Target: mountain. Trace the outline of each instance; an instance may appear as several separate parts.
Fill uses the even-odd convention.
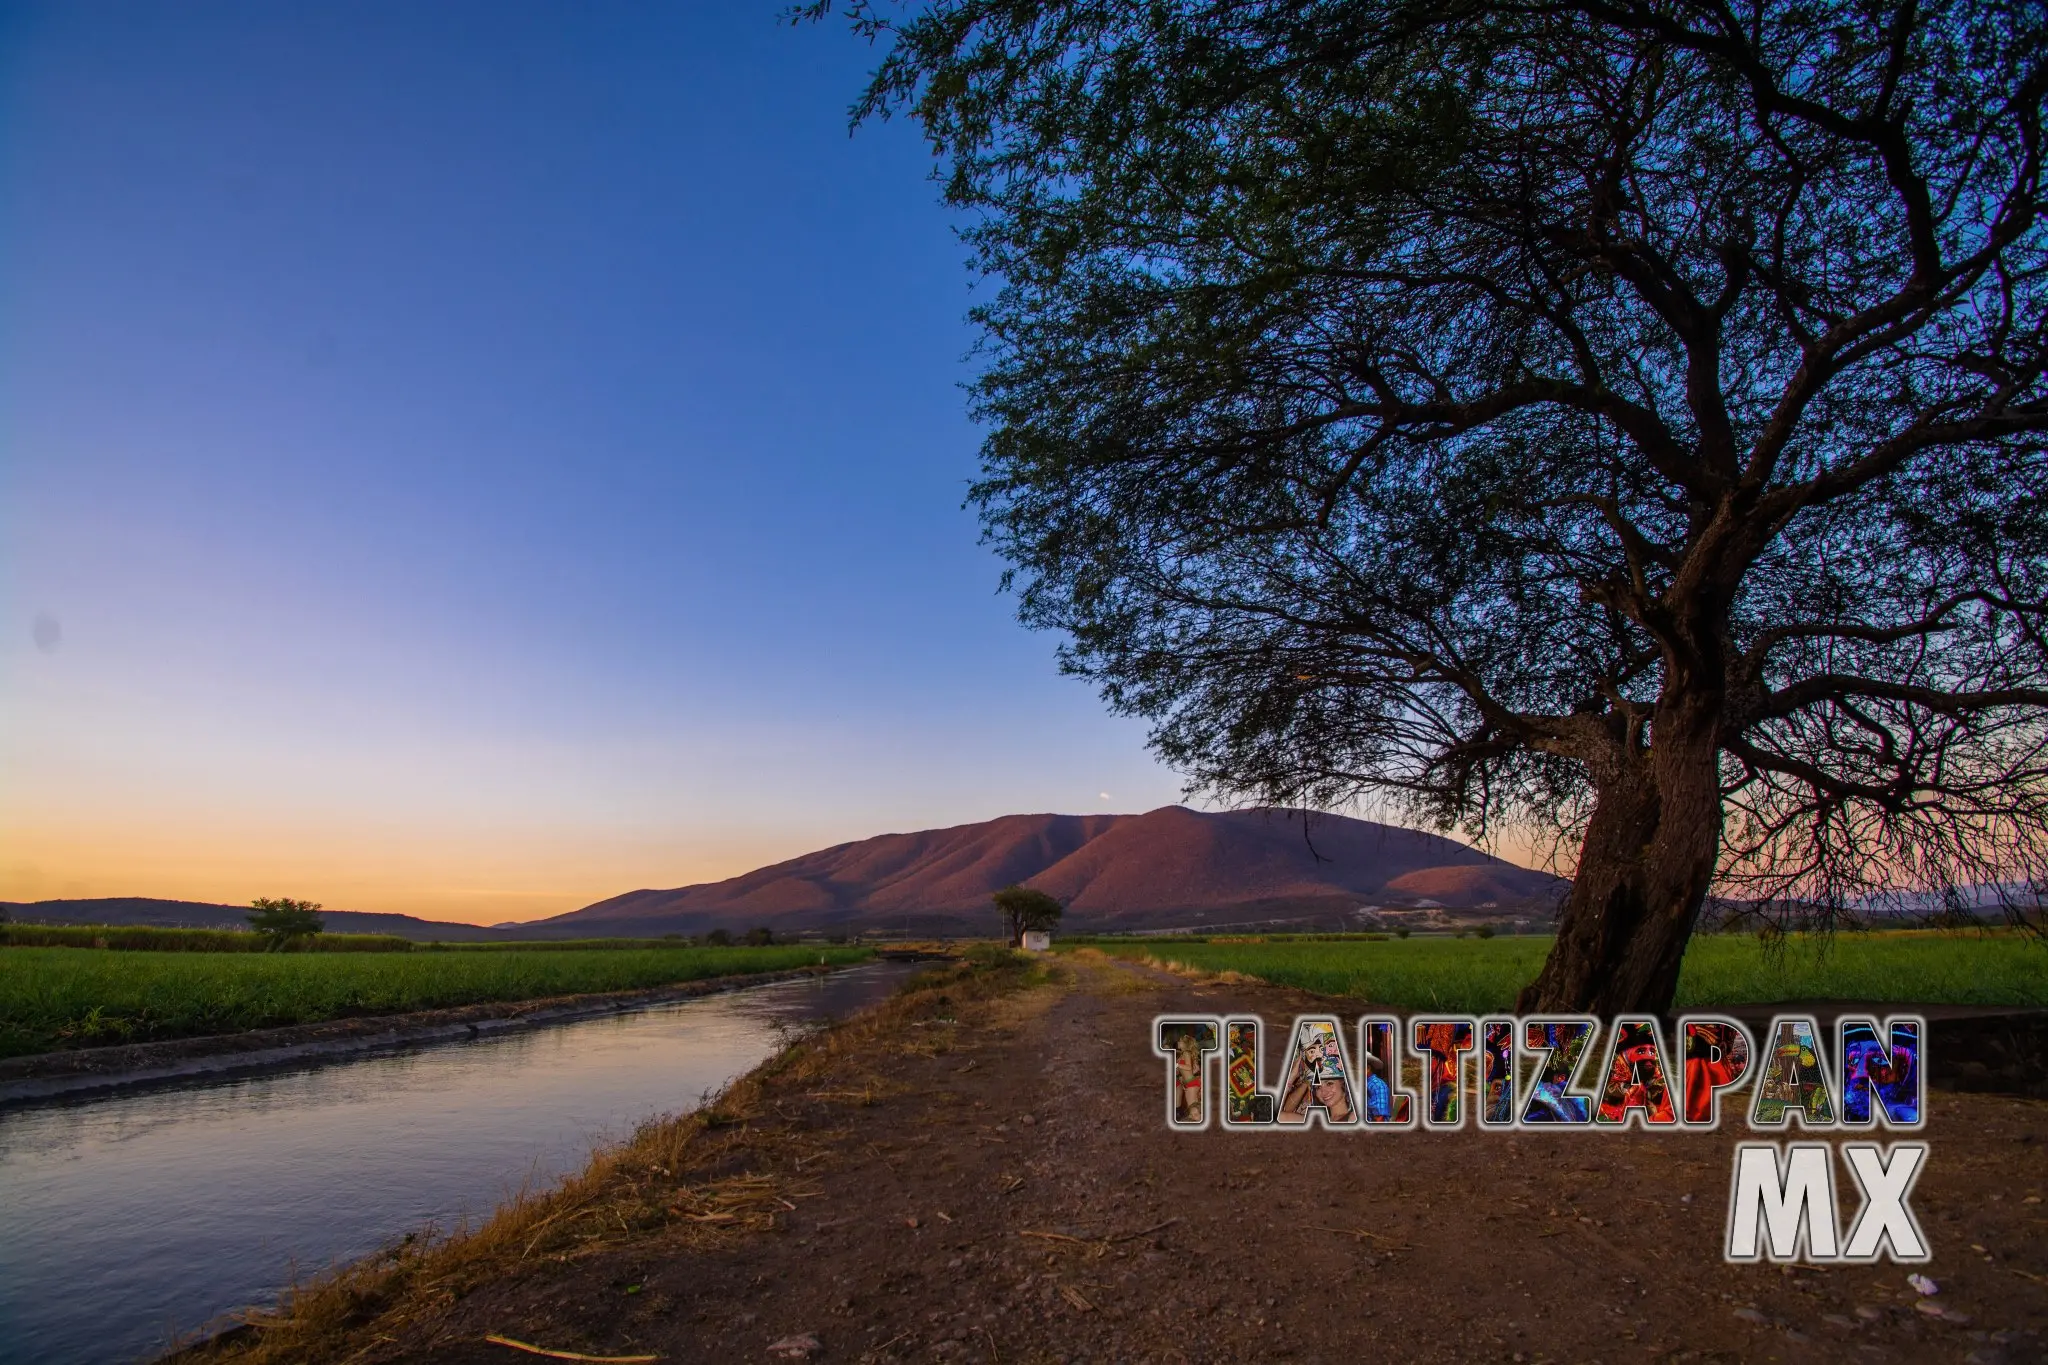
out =
[[[27,903],[0,902],[0,908],[14,919],[38,922],[247,929],[249,907],[151,898],[127,897],[39,901]],[[421,941],[481,941],[502,939],[507,935],[476,925],[428,920],[402,914],[322,910],[326,931],[338,933],[390,934]]]
[[[1548,915],[1565,883],[1436,835],[1334,815],[1310,816],[1270,808],[1211,813],[1172,805],[1140,815],[1014,815],[970,825],[877,837],[828,848],[716,883],[627,893],[527,927],[542,934],[690,933],[764,925],[786,930],[864,927],[936,934],[990,931],[989,893],[1014,881],[1043,890],[1065,902],[1069,930],[1145,929],[1293,919],[1328,925],[1355,924],[1361,907],[1441,907]]]
[[[855,929],[937,936],[993,933],[997,928],[989,893],[1015,882],[1041,889],[1063,901],[1070,932],[1200,927],[1356,928],[1374,921],[1360,911],[1425,912],[1430,918],[1549,918],[1566,883],[1435,835],[1344,817],[1265,809],[1210,813],[1171,805],[1140,815],[1013,815],[975,824],[881,836],[828,848],[719,882],[670,889],[633,891],[545,920],[488,927],[369,912],[322,911],[330,931],[393,934],[417,940],[490,941],[740,931],[762,924],[779,931]],[[245,928],[246,907],[143,897],[0,904],[13,918],[61,922]]]

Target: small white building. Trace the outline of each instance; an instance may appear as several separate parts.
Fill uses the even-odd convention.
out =
[[[1049,931],[1039,930],[1024,931],[1022,938],[1022,949],[1028,952],[1045,952],[1051,949],[1051,935]]]

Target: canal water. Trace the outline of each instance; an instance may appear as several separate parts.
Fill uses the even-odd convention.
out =
[[[811,980],[778,983],[590,1019],[280,1072],[0,1112],[0,1363],[90,1365],[150,1359],[184,1334],[224,1324],[235,1309],[270,1302],[291,1282],[431,1225],[443,1231],[484,1218],[504,1198],[581,1168],[597,1145],[621,1138],[653,1115],[683,1112],[775,1052],[790,1031],[855,1010],[889,995],[912,967],[874,963]]]

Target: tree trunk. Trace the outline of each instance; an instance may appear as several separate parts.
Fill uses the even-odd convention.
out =
[[[1561,915],[1557,939],[1538,977],[1520,993],[1516,1010],[1523,1013],[1663,1013],[1673,1004],[1683,953],[1712,879],[1718,854],[1722,816],[1718,778],[1718,749],[1711,720],[1659,715],[1648,751],[1598,791],[1571,893]]]

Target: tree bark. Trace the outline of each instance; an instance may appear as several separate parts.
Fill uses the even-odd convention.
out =
[[[1561,914],[1556,943],[1537,978],[1520,993],[1516,1008],[1520,1013],[1664,1013],[1673,1005],[1683,953],[1716,869],[1722,819],[1715,726],[1711,717],[1660,708],[1650,747],[1598,790],[1572,890]]]

